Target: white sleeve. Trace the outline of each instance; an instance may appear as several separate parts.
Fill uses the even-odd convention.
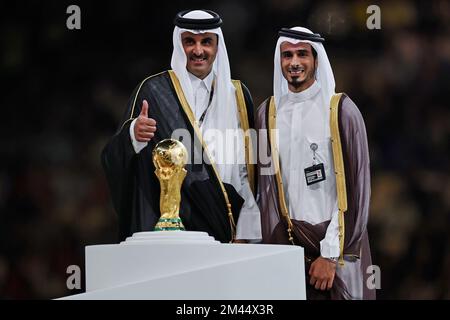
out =
[[[321,256],[327,258],[335,258],[339,257],[340,253],[339,238],[339,232],[338,213],[337,206],[335,211],[334,209],[330,223],[327,228],[326,234],[324,238],[320,243]]]
[[[137,119],[134,119],[131,124],[130,127],[129,132],[131,139],[133,147],[137,155],[143,148],[144,148],[147,146],[148,142],[141,142],[137,141],[134,134],[134,130],[135,124]]]
[[[241,188],[238,192],[245,201],[241,210],[239,216],[236,229],[236,239],[247,240],[254,240],[258,241],[262,239],[261,230],[260,213],[259,209],[252,192],[247,178],[247,171],[245,165],[240,165],[240,170]]]

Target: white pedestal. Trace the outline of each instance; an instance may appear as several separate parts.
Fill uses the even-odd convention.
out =
[[[168,231],[170,232],[145,232],[137,233],[118,245],[86,246],[86,293],[67,297],[63,299],[128,299],[185,300],[270,299],[306,299],[303,247],[283,245],[232,244],[222,244],[202,232]]]

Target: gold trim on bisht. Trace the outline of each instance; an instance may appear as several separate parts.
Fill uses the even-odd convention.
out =
[[[332,96],[330,104],[330,126],[332,146],[334,164],[336,180],[336,184],[338,203],[339,240],[340,244],[340,251],[339,264],[344,266],[344,261],[343,256],[345,231],[344,214],[347,210],[347,197],[346,190],[345,171],[342,150],[338,120],[338,107],[343,93],[339,93]]]
[[[236,225],[232,213],[231,204],[229,200],[228,195],[224,186],[221,178],[219,174],[213,161],[209,157],[209,153],[206,144],[203,139],[201,132],[196,121],[195,122],[195,117],[189,104],[185,96],[179,81],[174,71],[170,69],[168,72],[175,89],[177,95],[182,107],[188,118],[198,138],[202,145],[205,152],[209,159],[217,179],[219,183],[224,196],[227,207],[227,212],[230,224],[232,237],[231,238],[231,242],[235,241],[236,233]]]
[[[278,190],[279,201],[281,213],[283,217],[286,221],[288,225],[288,229],[289,241],[294,244],[292,233],[292,221],[291,221],[286,203],[284,189],[281,175],[281,171],[279,159],[278,147],[273,139],[276,137],[276,110],[275,106],[274,97],[272,96],[269,103],[268,127],[269,131],[269,140],[271,153],[273,162],[275,166],[275,173]]]
[[[240,119],[241,128],[244,134],[245,158],[249,184],[252,192],[255,196],[255,180],[254,182],[255,167],[253,159],[253,146],[249,130],[249,126],[248,115],[245,100],[241,83],[239,80],[231,80],[236,90],[237,105]]]
[[[282,216],[287,221],[288,227],[287,231],[288,231],[289,240],[294,246],[295,244],[292,235],[293,226],[285,199],[284,189],[282,180],[280,164],[278,148],[274,140],[276,132],[276,109],[274,99],[274,97],[272,96],[269,103],[268,125],[269,133],[269,144],[271,152],[273,162],[275,166],[275,174],[278,191],[278,196],[279,204]],[[320,250],[308,236],[299,228],[297,230],[301,233],[304,238],[314,247]],[[305,257],[307,260],[309,259]]]
[[[126,123],[134,120],[133,115],[137,98],[141,89],[141,88],[145,82],[149,79],[157,76],[165,72],[160,72],[160,73],[149,76],[142,81],[139,86],[136,93],[134,98],[133,103],[132,109],[130,114],[130,118],[125,121],[124,122],[121,127],[119,131],[121,131]]]

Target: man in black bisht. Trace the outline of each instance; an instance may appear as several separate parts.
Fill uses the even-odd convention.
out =
[[[160,216],[159,202],[160,187],[152,160],[152,151],[158,142],[167,138],[179,139],[187,148],[191,159],[184,169],[188,171],[181,190],[180,215],[186,230],[206,232],[220,242],[259,240],[261,236],[260,215],[252,191],[254,187],[254,167],[251,163],[251,140],[241,132],[253,127],[253,102],[247,88],[239,81],[231,80],[229,62],[221,27],[222,19],[213,11],[195,10],[177,13],[174,23],[172,69],[144,79],[133,92],[118,130],[105,147],[101,157],[111,193],[114,207],[119,217],[120,241],[136,232],[153,230]],[[235,136],[227,140],[231,131]]]

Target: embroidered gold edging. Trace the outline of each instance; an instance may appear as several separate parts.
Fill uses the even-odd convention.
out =
[[[199,128],[196,121],[193,113],[187,101],[178,79],[175,73],[171,70],[169,70],[169,75],[173,84],[179,100],[181,104],[183,109],[192,125],[197,136],[202,145],[206,155],[210,156],[209,155],[206,144],[203,139]],[[222,190],[225,200],[227,207],[227,212],[230,223],[232,236],[231,242],[235,240],[236,234],[236,225],[233,218],[231,204],[229,200],[228,195],[224,186],[221,178],[218,172],[214,163],[209,159],[215,174]]]
[[[339,102],[342,96],[342,92],[332,96],[330,104],[330,126],[332,146],[334,165],[335,170],[338,205],[339,240],[340,244],[340,254],[339,261],[340,265],[344,265],[344,261],[343,256],[345,231],[344,214],[347,210],[347,200],[345,176],[345,171],[342,152],[342,148],[339,130],[338,119],[338,108]]]
[[[133,103],[132,109],[131,111],[130,118],[125,121],[122,125],[119,131],[121,131],[126,123],[135,119],[133,116],[134,111],[137,98],[139,94],[141,88],[145,82],[146,81],[149,79],[157,76],[160,75],[166,71],[164,71],[157,74],[152,75],[144,79],[140,84],[134,98]]]
[[[122,131],[122,130],[126,123],[127,123],[134,120],[136,118],[130,118],[124,122],[121,127],[119,131],[119,132]]]
[[[231,80],[236,90],[237,106],[239,114],[240,119],[241,129],[243,130],[244,136],[245,155],[246,165],[249,183],[252,192],[255,194],[255,185],[254,179],[255,167],[253,159],[253,146],[249,130],[249,124],[247,110],[244,96],[241,83],[239,80]]]
[[[294,245],[292,234],[292,222],[290,219],[288,209],[286,204],[283,184],[281,176],[281,172],[280,168],[279,159],[278,147],[273,139],[275,138],[276,121],[276,117],[274,97],[273,96],[270,98],[269,107],[268,124],[270,148],[272,156],[272,160],[275,166],[275,175],[278,189],[279,203],[282,215],[286,220],[288,225],[288,229],[289,241]]]
[[[295,246],[292,235],[293,224],[290,218],[285,198],[284,188],[282,183],[281,170],[279,162],[279,154],[278,149],[274,140],[275,135],[276,123],[276,110],[274,101],[274,97],[272,96],[269,103],[269,115],[268,119],[269,141],[269,145],[271,152],[273,162],[275,166],[275,174],[278,190],[278,197],[281,213],[283,217],[287,221],[288,229],[289,241]],[[297,229],[307,241],[314,247],[319,250],[317,247],[301,229]]]

